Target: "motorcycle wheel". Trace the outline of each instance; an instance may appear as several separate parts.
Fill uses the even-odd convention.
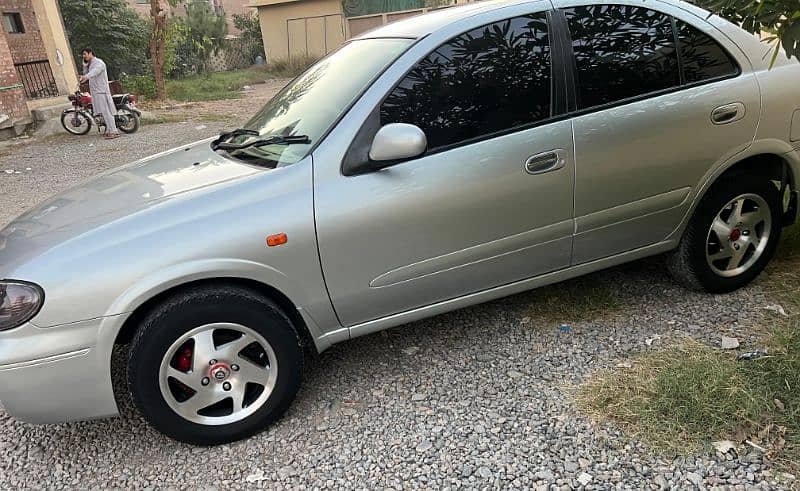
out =
[[[92,124],[92,120],[89,115],[82,111],[71,109],[62,113],[61,120],[62,125],[66,131],[74,135],[85,135],[91,130]]]
[[[125,109],[120,109],[116,119],[118,129],[124,133],[129,134],[135,133],[139,128],[140,124],[140,120],[138,115],[132,111]]]

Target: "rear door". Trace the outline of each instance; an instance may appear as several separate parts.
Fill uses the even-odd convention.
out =
[[[576,166],[575,201],[576,230],[573,265],[653,244],[665,239],[676,228],[689,208],[698,183],[711,167],[748,147],[753,140],[760,111],[759,90],[750,66],[738,48],[707,22],[680,9],[653,1],[622,1],[606,4],[590,4],[576,0],[555,0],[567,23],[574,54],[575,91],[572,105]]]

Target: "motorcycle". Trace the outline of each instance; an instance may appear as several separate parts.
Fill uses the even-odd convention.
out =
[[[96,124],[99,132],[103,133],[105,125],[102,115],[93,113],[92,96],[79,90],[72,94],[67,97],[72,104],[72,108],[64,110],[61,117],[61,123],[65,130],[74,135],[86,135],[91,129],[92,125]],[[136,98],[131,94],[111,95],[118,113],[115,117],[116,127],[124,133],[129,134],[135,133],[139,129],[141,113],[135,106]]]

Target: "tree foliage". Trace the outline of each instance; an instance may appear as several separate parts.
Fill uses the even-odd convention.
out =
[[[111,78],[119,78],[122,73],[141,74],[148,71],[147,49],[149,38],[149,27],[124,0],[59,0],[66,30],[78,68],[80,69],[82,62],[81,51],[88,46],[94,49],[97,56],[105,61]]]
[[[741,26],[746,30],[754,34],[767,33],[767,41],[774,43],[773,62],[782,50],[787,57],[794,57],[800,60],[800,0],[691,0],[696,4]]]
[[[253,12],[249,14],[233,14],[233,21],[234,25],[240,32],[239,37],[241,41],[241,45],[247,47],[247,52],[244,57],[252,64],[258,55],[264,57],[265,51],[259,18],[257,13]]]
[[[185,31],[185,37],[183,45],[177,48],[183,51],[183,56],[196,66],[197,71],[204,73],[209,59],[212,55],[217,53],[223,45],[228,31],[225,14],[216,14],[208,2],[203,0],[194,0],[186,6]]]

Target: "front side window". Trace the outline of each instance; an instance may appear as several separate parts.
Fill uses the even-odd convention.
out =
[[[676,24],[685,84],[732,76],[738,74],[738,67],[727,52],[714,40],[703,32],[681,20],[676,19]]]
[[[475,29],[457,37],[442,45],[417,64],[387,97],[380,108],[381,124],[403,122],[417,125],[426,133],[429,149],[434,150],[547,119],[551,116],[551,59],[547,20],[544,12],[505,20]]]
[[[578,109],[589,108],[681,85],[679,70],[671,19],[668,15],[644,8],[625,5],[589,5],[564,9],[570,30],[577,71],[578,99]]]

